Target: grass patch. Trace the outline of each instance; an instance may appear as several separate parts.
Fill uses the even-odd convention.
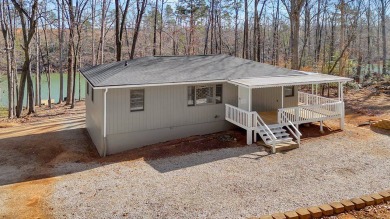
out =
[[[8,117],[8,109],[4,107],[0,107],[0,118],[4,118]]]

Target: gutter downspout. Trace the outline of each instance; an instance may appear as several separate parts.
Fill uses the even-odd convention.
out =
[[[103,157],[106,157],[107,153],[107,121],[107,96],[108,88],[106,88],[104,92],[104,104],[103,127]]]

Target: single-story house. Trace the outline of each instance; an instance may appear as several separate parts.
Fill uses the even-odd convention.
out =
[[[277,144],[294,140],[298,143],[300,139],[299,124],[313,122],[321,122],[328,119],[340,119],[340,127],[343,128],[344,118],[343,84],[351,79],[336,76],[292,70],[226,55],[201,55],[197,56],[162,56],[146,57],[89,67],[80,71],[87,81],[86,100],[86,126],[92,140],[101,156],[107,155],[151,144],[189,136],[213,133],[230,129],[236,125],[247,131],[247,143],[251,144],[259,137],[274,150]],[[327,98],[317,95],[317,85],[324,83],[338,83],[339,87],[338,98]],[[311,92],[307,93],[297,90],[300,85],[311,85]]]

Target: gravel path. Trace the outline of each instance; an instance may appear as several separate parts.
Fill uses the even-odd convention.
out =
[[[54,185],[53,192],[48,202],[56,218],[166,218],[242,218],[295,209],[301,207],[320,204],[370,193],[390,187],[390,136],[376,133],[364,128],[353,128],[347,125],[347,130],[322,137],[304,141],[300,148],[281,154],[269,155],[257,146],[216,150],[150,161],[129,161],[105,164],[64,163],[55,167],[56,171],[63,172],[65,168],[86,170],[63,176]]]

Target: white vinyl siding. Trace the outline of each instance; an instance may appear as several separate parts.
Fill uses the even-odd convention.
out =
[[[281,100],[282,102],[282,87],[272,87],[268,88],[260,88],[252,89],[252,110],[255,111],[274,111],[282,107]],[[283,106],[284,108],[289,107],[293,107],[298,105],[298,100],[297,89],[295,86],[294,91],[294,96],[290,97],[283,97],[284,102]]]
[[[98,88],[95,92],[94,102],[93,103],[91,98],[86,98],[85,102],[86,106],[86,127],[91,138],[94,144],[101,155],[102,155],[103,147],[103,113],[104,108],[103,99],[103,94],[104,90],[99,90]]]
[[[145,107],[144,110],[137,113],[130,113],[129,94],[129,89],[124,88],[110,89],[107,95],[107,120],[108,134],[124,133],[138,131],[182,126],[219,121],[224,121],[225,108],[225,104],[207,104],[201,107],[188,107],[188,85],[172,85],[170,86],[145,87],[144,91],[145,98],[144,103]],[[223,103],[228,103],[233,105],[237,105],[237,87],[224,82]]]

